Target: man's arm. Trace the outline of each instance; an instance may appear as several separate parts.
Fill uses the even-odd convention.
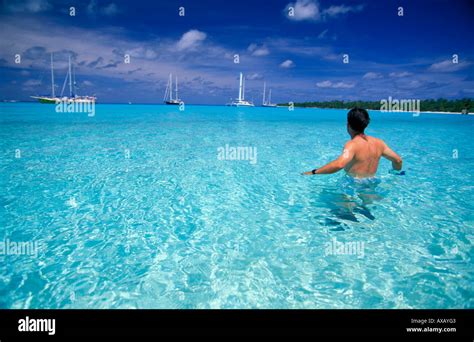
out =
[[[331,162],[320,168],[316,169],[312,171],[304,172],[303,175],[322,174],[330,174],[335,173],[339,171],[345,167],[354,157],[354,153],[351,142],[348,142],[344,147],[343,153],[335,160]]]
[[[384,157],[392,162],[392,165],[393,169],[398,171],[402,169],[402,161],[401,157],[392,150],[384,143],[384,149],[382,155]]]

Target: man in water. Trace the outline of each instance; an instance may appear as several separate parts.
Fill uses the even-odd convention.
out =
[[[378,167],[379,161],[382,156],[391,161],[394,172],[400,172],[402,165],[402,161],[401,157],[391,150],[383,140],[373,137],[365,135],[364,131],[370,121],[368,113],[365,109],[355,107],[350,110],[347,117],[347,130],[352,139],[345,144],[343,152],[337,159],[320,168],[305,172],[304,175],[325,174],[331,174],[344,169],[348,175],[357,178],[369,178],[375,175]]]

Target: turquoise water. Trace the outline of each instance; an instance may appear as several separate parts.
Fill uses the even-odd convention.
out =
[[[144,105],[97,105],[93,118],[83,113],[55,113],[53,105],[27,104],[0,104],[0,241],[37,243],[36,253],[4,253],[0,257],[0,308],[474,308],[473,221],[474,117],[446,115],[371,112],[372,122],[367,133],[382,138],[404,157],[405,176],[389,175],[390,163],[382,160],[376,182],[358,184],[349,180],[342,174],[306,177],[299,174],[336,158],[348,136],[345,130],[345,111],[335,110],[268,108],[248,108],[189,106],[181,113],[177,107]],[[222,160],[218,155],[219,147],[256,147],[255,160]]]

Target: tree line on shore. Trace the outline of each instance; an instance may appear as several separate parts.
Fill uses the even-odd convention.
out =
[[[420,100],[420,111],[447,112],[451,112],[474,113],[474,103],[473,99],[466,98],[462,99],[450,100],[441,98],[439,99],[428,99]],[[380,110],[382,106],[381,101],[346,101],[335,100],[331,101],[324,101],[302,102],[294,103],[294,107],[312,107],[323,108],[346,109],[357,107],[374,110]],[[278,105],[282,106],[289,106],[288,102]]]

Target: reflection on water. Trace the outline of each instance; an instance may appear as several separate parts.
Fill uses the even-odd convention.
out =
[[[169,106],[133,105],[97,105],[96,117],[60,115],[39,104],[0,104],[0,237],[11,242],[38,241],[38,255],[0,255],[0,308],[141,309],[187,308],[192,309],[305,309],[474,308],[472,261],[472,171],[474,167],[473,117],[457,115],[421,116],[413,120],[411,114],[375,114],[373,125],[405,157],[410,173],[401,177],[387,174],[391,163],[381,160],[379,175],[382,182],[375,187],[348,183],[343,175],[304,177],[297,173],[310,168],[309,157],[316,166],[332,157],[340,147],[347,111],[307,109],[290,112],[282,108],[247,108],[238,116],[234,107],[186,106],[186,111],[173,113]],[[217,160],[216,148],[228,144],[235,146],[258,146],[258,163]],[[364,242],[363,255],[342,255],[326,252],[327,242],[336,245]],[[458,160],[452,158],[452,148],[440,136],[456,137],[461,142]],[[447,167],[433,168],[433,160],[439,160]],[[22,149],[22,158],[15,158],[15,149]]]
[[[371,210],[374,208],[376,203],[384,198],[382,191],[376,187],[380,184],[380,180],[376,178],[364,179],[356,179],[349,176],[346,176],[340,179],[336,187],[332,189],[323,189],[319,196],[320,202],[324,204],[329,210],[330,214],[325,220],[325,224],[334,228],[331,230],[345,230],[347,227],[346,222],[360,222],[367,219],[372,221],[376,219]]]

